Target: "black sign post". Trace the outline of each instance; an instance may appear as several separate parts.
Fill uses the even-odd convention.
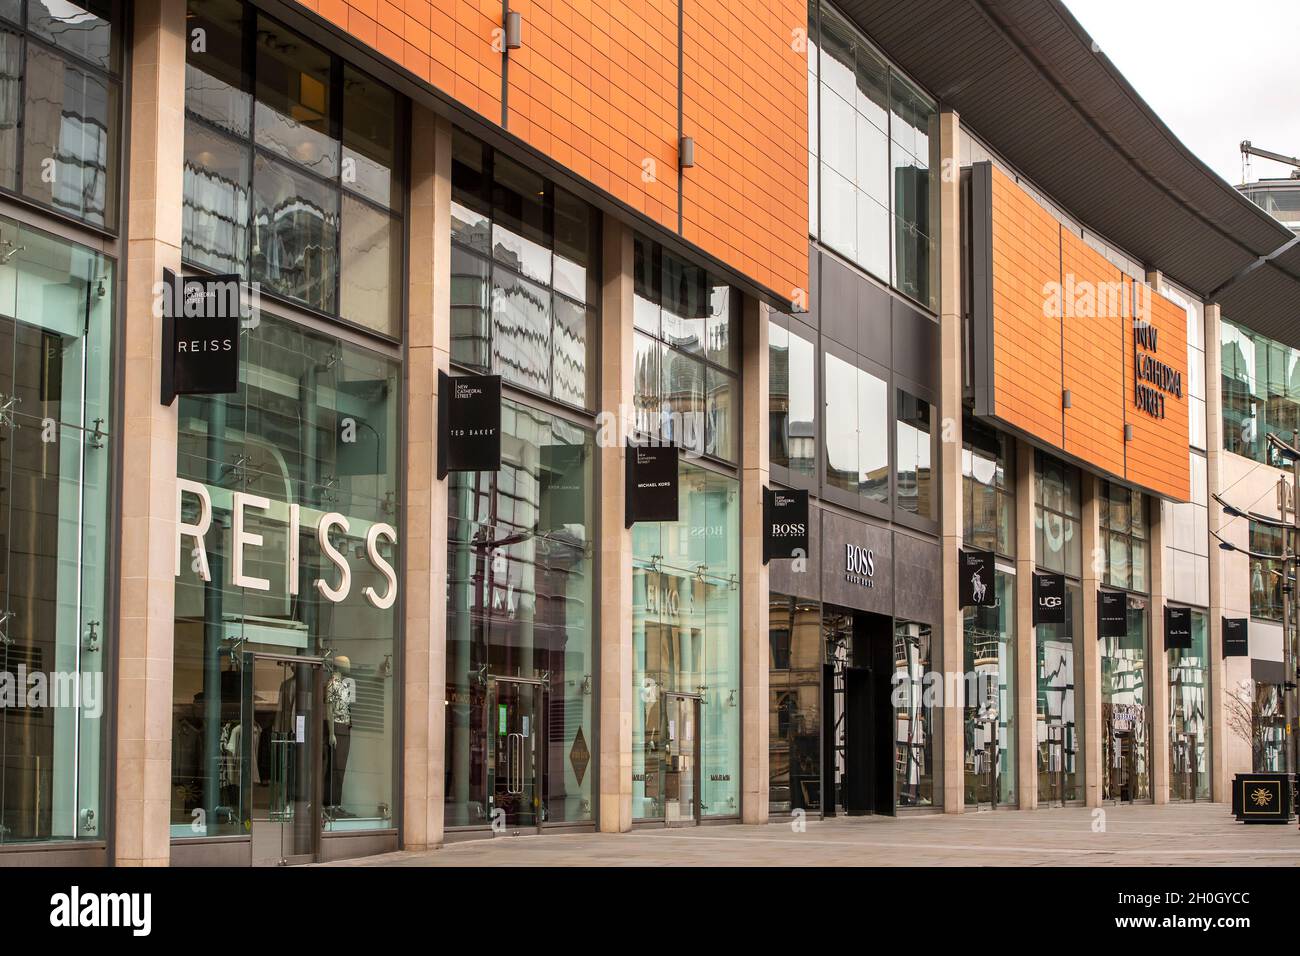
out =
[[[1063,574],[1051,573],[1036,573],[1033,577],[1033,605],[1032,622],[1035,627],[1041,624],[1066,624],[1065,591],[1065,578]]]
[[[1248,618],[1229,618],[1225,616],[1222,620],[1222,644],[1224,657],[1249,657]]]
[[[452,471],[478,471],[495,472],[501,468],[501,379],[499,375],[450,376],[439,371],[438,425],[438,479],[443,479]]]
[[[237,275],[182,277],[164,268],[162,298],[162,338],[160,403],[169,407],[178,395],[230,394],[238,391],[241,308],[241,278]]]
[[[1176,649],[1191,649],[1192,645],[1191,626],[1191,608],[1166,605],[1164,612],[1165,650]]]
[[[992,551],[970,550],[962,549],[959,553],[959,585],[960,607],[995,607],[997,602],[995,583],[995,557]]]
[[[771,559],[787,559],[807,556],[809,552],[809,491],[764,488],[763,501],[764,520],[763,563],[767,564]]]
[[[637,522],[677,521],[679,517],[679,449],[672,445],[639,445],[629,440],[626,457],[625,510],[625,527],[629,528]]]
[[[1115,637],[1123,637],[1127,635],[1127,596],[1124,592],[1099,590],[1098,595],[1098,638]]]

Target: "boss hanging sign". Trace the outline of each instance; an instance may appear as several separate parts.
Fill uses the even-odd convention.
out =
[[[452,376],[440,371],[438,411],[439,425],[438,460],[438,479],[453,471],[494,472],[501,468],[501,379],[499,375],[480,375]]]
[[[241,311],[241,278],[236,275],[205,277],[182,277],[165,268],[161,285],[155,290],[161,307],[162,341],[160,399],[163,406],[170,406],[178,395],[228,394],[238,391]]]
[[[809,552],[809,494],[807,490],[765,489],[763,498],[764,520],[763,558],[764,564],[773,559],[787,559],[807,556]]]
[[[995,566],[993,552],[961,549],[959,553],[959,584],[960,606],[992,607],[997,605],[994,584]]]
[[[1192,645],[1191,624],[1191,609],[1186,607],[1166,606],[1164,610],[1165,649],[1190,649]]]
[[[1248,630],[1248,619],[1222,617],[1222,644],[1224,657],[1249,657]]]
[[[626,455],[625,527],[630,527],[637,522],[677,521],[679,516],[678,503],[679,494],[678,477],[679,449],[675,446],[661,446],[639,445],[629,442]]]
[[[1033,605],[1032,622],[1035,627],[1041,624],[1062,624],[1066,623],[1065,604],[1065,578],[1063,574],[1042,573],[1033,575]]]
[[[1127,595],[1122,592],[1100,590],[1098,594],[1098,638],[1115,637],[1123,637],[1127,635]]]

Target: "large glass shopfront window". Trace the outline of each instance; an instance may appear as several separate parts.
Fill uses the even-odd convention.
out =
[[[816,473],[816,347],[813,339],[782,327],[775,322],[769,322],[769,363],[770,399],[769,416],[770,434],[769,443],[771,464],[788,468],[791,473],[813,479]]]
[[[1103,799],[1126,801],[1149,798],[1150,717],[1146,684],[1150,623],[1148,591],[1149,571],[1149,539],[1146,498],[1139,492],[1107,481],[1101,488],[1100,526],[1104,560],[1103,583],[1109,587],[1127,590],[1127,632],[1121,637],[1101,637],[1103,765]]]
[[[967,805],[1010,803],[1016,799],[1015,674],[1015,575],[999,569],[995,574],[996,606],[964,608],[964,794]],[[1008,559],[1015,557],[1015,441],[968,416],[963,421],[963,530],[966,547],[988,550]]]
[[[680,466],[680,521],[636,524],[633,528],[633,817],[671,822],[738,815],[740,808],[740,758],[739,481],[684,461]]]
[[[109,482],[112,441],[110,405],[115,283],[114,262],[94,252],[0,217],[0,397],[0,844],[104,838],[102,755],[106,709],[105,644]]]
[[[935,709],[926,692],[927,675],[933,674],[934,633],[930,624],[896,620],[894,628],[893,656],[895,672],[892,679],[896,730],[895,736],[896,798],[898,807],[933,806],[935,776],[933,738],[937,727]]]
[[[110,0],[8,0],[0,5],[0,187],[62,213],[101,227],[115,228],[118,218],[117,185],[119,170],[123,18],[121,2]]]
[[[930,202],[934,179],[930,171],[938,165],[937,108],[934,101],[907,80],[830,4],[809,3],[809,52],[811,232],[827,245],[923,305],[934,309],[937,299],[935,236],[937,232],[937,202]]]
[[[451,256],[452,300],[451,360],[461,366],[500,374],[506,382],[579,408],[593,408],[600,281],[599,258],[600,217],[598,211],[512,159],[458,130],[453,139],[452,251]]]
[[[1000,570],[995,575],[997,601],[994,607],[973,607],[964,609],[964,747],[965,803],[969,805],[1012,803],[1016,798],[1015,676],[1015,576]]]
[[[1267,437],[1271,431],[1286,438],[1300,429],[1300,351],[1224,319],[1221,324],[1221,371],[1223,444],[1226,451],[1280,467],[1286,464],[1269,445]]]
[[[299,838],[316,826],[329,832],[393,828],[397,691],[395,682],[401,485],[399,468],[401,376],[399,363],[376,352],[263,312],[244,330],[239,391],[232,395],[179,398],[177,472],[180,486],[173,684],[172,835],[179,839],[252,834],[254,844],[269,829],[290,828]]]
[[[193,39],[187,46],[184,192],[182,255],[189,264],[221,273],[239,273],[268,293],[394,338],[400,335],[403,183],[403,104],[391,90],[239,0],[189,0],[187,26]]]
[[[551,823],[589,822],[593,819],[595,659],[593,654],[595,446],[592,432],[541,410],[505,400],[502,412],[502,467],[498,472],[452,473],[449,495],[445,802],[447,827],[493,825],[531,827]]]
[[[1191,647],[1167,650],[1169,690],[1171,799],[1208,800],[1210,796],[1210,719],[1208,633],[1206,612],[1193,609],[1191,613]]]
[[[1035,451],[1035,559],[1040,570],[1066,576],[1064,624],[1040,624],[1036,629],[1037,712],[1036,727],[1038,786],[1039,799],[1045,802],[1067,802],[1083,798],[1079,763],[1082,753],[1081,726],[1078,720],[1075,690],[1080,684],[1081,657],[1075,641],[1082,635],[1082,594],[1080,584],[1082,553],[1080,476],[1078,470],[1040,451]]]
[[[772,813],[787,813],[797,809],[813,812],[821,810],[822,673],[821,606],[818,602],[772,593],[769,610],[769,808]]]

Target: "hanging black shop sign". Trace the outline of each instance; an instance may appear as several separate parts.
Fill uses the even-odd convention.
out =
[[[995,571],[995,560],[994,553],[990,551],[960,549],[959,554],[959,585],[960,607],[996,607]]]
[[[663,446],[641,445],[629,441],[626,456],[625,508],[625,527],[629,528],[637,522],[677,521],[679,516],[678,501],[679,448],[672,445]]]
[[[1190,649],[1192,645],[1191,624],[1191,609],[1186,607],[1166,606],[1164,610],[1165,649]]]
[[[499,375],[478,375],[452,376],[439,371],[438,432],[438,479],[453,471],[494,472],[501,468],[501,379]]]
[[[1222,620],[1222,641],[1224,657],[1249,657],[1248,618],[1229,618],[1225,616]]]
[[[1098,617],[1098,638],[1115,637],[1123,637],[1127,635],[1127,596],[1124,592],[1099,590],[1097,607]]]
[[[1064,624],[1066,620],[1065,597],[1065,578],[1063,574],[1051,573],[1036,573],[1033,577],[1033,605],[1032,622],[1035,627],[1041,624]]]
[[[165,268],[160,295],[162,329],[160,399],[162,405],[170,406],[178,395],[230,394],[238,391],[241,308],[241,278],[237,275],[182,277]]]
[[[787,559],[807,556],[809,552],[809,494],[807,490],[796,490],[764,488],[763,499],[764,522],[763,559],[764,565],[773,559]]]

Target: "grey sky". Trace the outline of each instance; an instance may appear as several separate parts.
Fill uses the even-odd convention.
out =
[[[1064,0],[1105,53],[1173,132],[1210,167],[1232,184],[1240,183],[1242,169],[1239,143],[1246,138],[1256,146],[1292,156],[1300,156],[1300,4],[1294,0]],[[1252,179],[1288,177],[1289,167],[1255,157],[1252,161]]]

